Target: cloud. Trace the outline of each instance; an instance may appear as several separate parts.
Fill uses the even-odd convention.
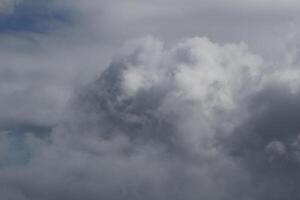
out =
[[[219,144],[221,135],[230,138],[237,124],[241,124],[246,115],[243,107],[248,98],[257,92],[257,85],[261,78],[262,58],[251,53],[244,44],[232,44],[220,45],[212,42],[205,38],[193,38],[185,40],[168,49],[157,39],[149,37],[129,42],[96,81],[83,88],[73,100],[63,123],[58,126],[53,134],[52,142],[38,147],[38,154],[24,167],[18,169],[8,168],[0,171],[1,183],[9,195],[19,194],[30,199],[97,199],[101,198],[112,199],[196,199],[200,198],[211,199],[250,199],[257,195],[251,193],[252,184],[248,170],[241,165],[227,151],[223,151],[224,143]],[[39,179],[32,179],[38,175]]]
[[[254,6],[246,6],[233,1],[222,3],[222,7],[215,6],[216,0],[210,3],[206,1],[195,2],[189,1],[183,5],[178,1],[154,1],[150,3],[145,1],[138,2],[130,1],[119,2],[115,1],[93,0],[88,2],[79,0],[75,1],[42,1],[30,0],[13,4],[13,1],[3,1],[2,5],[16,5],[16,9],[8,14],[0,16],[0,25],[1,63],[0,70],[2,78],[0,107],[4,110],[1,121],[26,121],[30,123],[47,124],[54,124],[59,120],[60,112],[65,109],[69,97],[74,89],[83,82],[91,81],[107,64],[118,47],[126,40],[148,34],[152,34],[164,40],[167,46],[187,36],[204,35],[220,43],[237,42],[244,41],[256,52],[260,53],[264,58],[268,55],[272,57],[271,61],[286,64],[285,59],[289,59],[294,62],[297,60],[297,25],[293,26],[293,31],[289,27],[294,18],[284,17],[267,18],[263,15],[265,11],[256,10]],[[282,8],[284,3],[280,1],[266,8],[273,11],[279,3]],[[286,4],[288,8],[297,8],[297,2],[292,1]],[[254,10],[258,12],[266,21],[259,18],[253,18]],[[283,15],[296,14],[283,8]],[[247,5],[263,4],[258,2],[247,1]],[[249,9],[253,11],[241,14],[240,10]],[[286,33],[292,34],[288,39],[284,38]],[[279,34],[269,34],[270,30]],[[207,11],[214,12],[214,17]],[[297,77],[292,73],[295,81]],[[288,71],[286,76],[290,77]]]
[[[14,11],[10,13],[0,14],[0,48],[1,56],[0,73],[1,81],[0,92],[1,98],[0,103],[0,107],[2,111],[0,115],[0,125],[13,124],[17,126],[25,124],[43,126],[52,126],[58,122],[61,115],[73,90],[81,84],[90,78],[95,71],[100,71],[94,62],[104,61],[103,56],[93,56],[104,48],[88,43],[75,39],[75,36],[70,33],[76,29],[76,25],[70,22],[68,9],[56,5],[54,1],[39,1],[31,0],[29,1],[19,2]],[[88,62],[91,66],[85,66]],[[88,49],[94,52],[87,52]],[[68,39],[64,38],[69,35]]]
[[[238,126],[230,139],[229,145],[230,153],[250,172],[252,177],[256,183],[258,188],[256,199],[261,199],[265,198],[269,199],[284,198],[288,197],[295,200],[298,192],[295,186],[300,179],[297,175],[299,168],[297,143],[298,139],[299,127],[297,121],[299,114],[299,106],[298,102],[299,97],[299,93],[294,93],[289,89],[287,85],[281,84],[280,85],[267,87],[257,94],[253,101],[251,101],[249,109],[250,113],[250,118]]]
[[[30,0],[15,4],[11,1],[1,2],[0,27],[1,31],[0,38],[0,111],[0,198],[17,200],[146,199],[209,199],[213,200],[240,199],[244,200],[257,199],[297,199],[299,193],[296,187],[299,183],[299,118],[299,72],[298,2],[293,0],[273,2],[269,1],[246,1],[242,3],[233,0],[223,1],[154,1],[149,2],[92,0],[88,1],[38,1]],[[130,41],[116,54],[118,46],[127,39],[152,34],[159,38],[148,37]],[[192,37],[196,35],[208,37]]]
[[[84,23],[86,29],[90,29],[92,33],[97,33],[93,37],[101,36],[101,39],[112,44],[117,42],[121,43],[129,38],[134,38],[149,34],[158,36],[168,42],[173,42],[186,37],[201,36],[206,36],[222,43],[246,41],[253,49],[261,51],[265,54],[274,58],[278,58],[282,52],[278,52],[274,57],[275,52],[280,50],[284,44],[283,38],[291,32],[290,28],[291,24],[298,25],[298,13],[299,3],[293,0],[272,2],[268,0],[258,1],[244,1],[230,0],[222,1],[214,0],[210,1],[206,0],[202,0],[198,1],[190,0],[184,2],[165,0],[160,1],[154,0],[150,1],[118,1],[92,0],[88,2],[80,0],[72,1],[73,6],[82,13]],[[65,0],[66,4],[71,5],[70,1]]]

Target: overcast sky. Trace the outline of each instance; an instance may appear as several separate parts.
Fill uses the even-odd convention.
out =
[[[183,0],[0,0],[0,199],[7,200],[185,200],[298,200],[300,196],[298,186],[300,182],[300,32],[300,0]]]

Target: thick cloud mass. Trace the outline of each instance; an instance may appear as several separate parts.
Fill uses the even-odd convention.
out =
[[[296,0],[184,0],[0,0],[0,199],[7,200],[197,200],[300,200],[300,193],[297,187],[300,183],[300,103],[300,54],[299,21],[300,1]],[[150,37],[133,40],[146,35],[153,35],[158,38]],[[129,41],[119,50],[124,41]]]
[[[27,153],[27,157],[22,164],[8,168],[9,163],[4,161],[0,170],[0,190],[1,198],[15,200],[54,200],[143,199],[156,200],[181,199],[192,200],[196,199],[225,200],[239,199],[246,200],[257,200],[298,199],[300,194],[296,187],[300,183],[299,170],[299,161],[300,127],[297,122],[300,116],[299,91],[296,82],[300,74],[294,66],[287,66],[283,68],[268,66],[261,57],[250,52],[245,44],[216,44],[205,38],[193,38],[184,40],[170,47],[165,47],[161,41],[151,37],[128,42],[97,80],[78,90],[64,115],[64,119],[55,129],[53,133],[44,137],[37,137],[30,128],[22,144]],[[1,133],[1,148],[0,159],[5,160],[7,156],[24,157],[16,150],[9,149],[12,142],[16,142],[9,131]]]

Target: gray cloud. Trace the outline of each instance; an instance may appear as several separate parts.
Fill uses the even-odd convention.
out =
[[[289,1],[244,1],[242,2],[234,0],[222,1],[215,0],[211,1],[204,0],[198,1],[190,0],[185,2],[164,0],[160,1],[152,0],[151,2],[147,1],[116,1],[94,0],[88,2],[79,0],[72,5],[80,8],[85,26],[93,36],[111,44],[120,43],[129,38],[134,38],[149,34],[157,36],[168,42],[175,42],[182,38],[198,36],[205,36],[210,38],[217,42],[224,43],[232,42],[237,43],[244,41],[254,50],[264,54],[264,56],[279,61],[286,52],[285,46],[290,34],[298,30],[299,19],[298,2],[293,0]]]
[[[2,109],[8,108],[9,112],[4,110],[2,120],[37,121],[50,124],[46,120],[53,118],[51,124],[55,123],[60,111],[64,110],[68,98],[72,90],[82,84],[92,80],[109,62],[117,47],[121,45],[125,40],[147,34],[152,34],[164,40],[168,46],[182,38],[196,35],[209,37],[214,41],[222,43],[245,41],[253,49],[261,54],[267,61],[286,64],[286,60],[296,61],[297,55],[297,16],[297,12],[292,11],[298,7],[296,1],[272,3],[269,7],[266,2],[248,1],[243,4],[233,1],[229,1],[216,6],[216,1],[189,1],[183,5],[180,1],[155,1],[151,3],[144,1],[139,2],[129,1],[122,2],[97,0],[89,1],[41,1],[37,4],[34,0],[19,2],[27,8],[33,5],[34,13],[38,13],[39,7],[49,15],[66,12],[65,14],[71,17],[72,23],[62,26],[55,26],[56,22],[46,17],[41,17],[44,24],[48,24],[52,31],[47,33],[39,33],[27,31],[29,26],[36,24],[37,20],[28,20],[34,23],[27,27],[26,32],[22,29],[12,33],[2,33],[0,38],[1,50],[1,75],[6,76],[9,81],[3,81],[2,104]],[[21,104],[18,95],[23,97],[24,101]],[[15,78],[6,75],[8,71]],[[29,19],[41,18],[37,15]],[[14,21],[22,24],[20,19]],[[263,15],[270,13],[269,18]],[[22,14],[15,13],[18,17]],[[35,113],[30,113],[34,108]],[[253,15],[261,17],[254,18]],[[27,120],[26,116],[32,119]],[[9,1],[11,6],[13,1]],[[272,59],[268,60],[269,55]],[[39,108],[35,109],[36,104]]]
[[[163,199],[256,200],[298,199],[300,194],[297,189],[299,182],[299,126],[297,122],[299,115],[299,72],[298,2],[293,0],[273,2],[268,0],[238,2],[233,0],[223,1],[151,1],[108,1],[104,0],[78,1],[63,0],[46,3],[42,0],[38,7],[70,16],[72,22],[60,27],[55,23],[61,18],[41,17],[44,24],[50,23],[51,31],[41,32],[25,27],[12,32],[2,32],[0,36],[0,150],[0,197],[4,199],[20,200],[145,199]],[[11,0],[0,2],[0,10],[6,14],[20,16]],[[125,41],[142,35],[154,35],[161,39],[149,37],[127,42],[121,50],[116,49]],[[29,22],[35,24],[37,18],[30,18]]]
[[[298,163],[283,156],[282,147],[291,141],[280,132],[289,128],[290,139],[297,141],[297,124],[287,120],[281,131],[280,120],[282,115],[284,107],[276,104],[288,101],[295,101],[291,85],[285,84],[288,90],[268,90],[268,83],[281,81],[273,73],[264,77],[263,62],[260,57],[249,52],[245,44],[232,44],[220,45],[212,42],[205,38],[194,38],[185,40],[168,49],[158,40],[149,37],[128,43],[97,80],[79,91],[77,96],[72,101],[64,122],[57,127],[49,144],[34,138],[29,140],[29,146],[35,146],[37,152],[28,164],[18,169],[8,168],[1,170],[1,183],[8,197],[23,199],[97,199],[101,198],[112,199],[235,199],[275,199],[279,197],[293,197],[298,195],[293,186],[280,190],[280,186],[287,183],[279,183],[281,179],[298,181],[296,177],[292,178],[285,165],[297,168]],[[297,119],[294,104],[290,104],[293,111],[286,109],[287,119]],[[273,166],[273,162],[281,165],[285,168],[276,167],[266,175],[261,170]],[[276,185],[277,193],[272,192],[271,187],[272,182]],[[262,181],[260,191],[256,188],[257,181]],[[295,142],[289,145],[296,151]],[[279,91],[287,91],[286,95],[282,95]],[[272,127],[272,119],[278,127]],[[252,129],[256,135],[251,135]]]
[[[297,144],[299,131],[299,126],[297,120],[299,117],[299,103],[298,105],[299,94],[291,94],[287,88],[282,86],[267,88],[258,93],[255,100],[251,101],[250,112],[250,119],[240,125],[236,130],[232,136],[229,145],[231,150],[231,154],[250,172],[255,184],[255,188],[257,188],[257,195],[256,199],[280,199],[284,198],[297,199],[299,194],[296,186],[300,180],[298,176],[299,165]]]

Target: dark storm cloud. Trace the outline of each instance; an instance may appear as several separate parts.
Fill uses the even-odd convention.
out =
[[[297,187],[300,181],[299,172],[300,172],[299,153],[299,135],[300,131],[299,120],[300,114],[299,93],[291,93],[288,87],[281,85],[276,86],[268,86],[256,95],[249,103],[250,118],[243,123],[236,129],[231,137],[229,144],[230,154],[248,170],[253,180],[253,186],[256,190],[255,195],[255,199],[298,199],[300,195],[299,191]]]

